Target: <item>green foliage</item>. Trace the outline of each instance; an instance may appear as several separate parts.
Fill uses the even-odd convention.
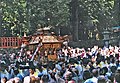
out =
[[[38,27],[39,29],[39,25],[43,26],[42,27],[50,25],[56,28],[57,27],[67,27],[71,31],[71,35],[76,33],[72,33],[73,29],[76,29],[72,27],[71,26],[71,21],[72,13],[71,8],[73,7],[70,2],[76,0],[2,0],[1,3],[1,7],[3,12],[2,17],[2,36],[22,36],[24,32],[27,32],[27,34],[33,34]],[[115,8],[117,8],[117,6],[115,7],[116,4],[115,3],[116,0],[78,0],[78,3],[75,4],[78,5],[78,23],[79,39],[83,40],[86,39],[100,39],[102,35],[103,30],[108,29],[110,30],[112,26],[113,26],[117,23],[115,18],[114,18],[115,12]],[[98,38],[96,36],[97,34]]]
[[[9,33],[4,33],[3,36],[21,36],[23,32],[27,32],[28,34],[32,34],[36,29],[39,24],[43,26],[51,25],[55,27],[58,26],[68,26],[69,20],[69,9],[67,5],[69,2],[70,1],[62,0],[4,0],[1,2],[3,11],[3,15],[2,30],[6,32],[8,31]],[[7,31],[5,31],[6,29]]]
[[[22,1],[16,0],[4,0],[0,3],[2,4],[2,9],[3,13],[2,16],[3,14],[2,19],[2,32],[3,32],[2,36],[20,36],[22,32],[24,32],[27,27],[26,26],[27,23],[26,18],[27,14],[26,16],[26,4],[25,0],[20,0]]]
[[[80,19],[80,24],[79,25],[80,25],[80,28],[82,28],[83,27],[82,31],[85,31],[85,34],[84,33],[79,35],[83,35],[82,37],[83,37],[83,39],[85,39],[85,37],[87,37],[86,39],[90,39],[91,37],[92,39],[96,39],[96,36],[97,34],[99,35],[99,38],[98,39],[101,39],[102,36],[102,32],[107,29],[110,30],[112,26],[114,26],[115,25],[115,19],[114,19],[114,15],[113,12],[114,12],[114,6],[116,5],[114,3],[115,3],[115,0],[79,0],[80,3],[79,8],[81,8],[79,10],[83,10],[78,13],[80,14],[79,19]],[[85,35],[85,37],[83,37]],[[88,34],[87,33],[88,33]],[[82,38],[81,39],[82,39]]]

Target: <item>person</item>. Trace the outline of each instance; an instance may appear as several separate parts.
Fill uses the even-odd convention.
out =
[[[17,83],[22,83],[22,82],[19,77],[14,77],[14,82]]]
[[[30,76],[30,83],[36,83],[36,79],[35,76]]]
[[[88,80],[86,79],[92,78],[92,75],[90,71],[89,70],[85,70],[83,73],[83,80]]]
[[[57,82],[55,77],[55,73],[53,72],[49,72],[50,74],[50,78],[51,76],[49,83],[56,83]]]
[[[1,83],[6,83],[7,81],[7,77],[3,77],[1,80]]]
[[[107,80],[106,80],[104,75],[102,75],[98,77],[98,83],[107,83]]]
[[[57,71],[55,75],[56,83],[65,83],[65,80],[63,79],[62,78],[61,72],[59,70],[58,73]]]
[[[73,77],[72,72],[68,71],[65,73],[65,83],[76,83],[74,82],[76,81],[71,78]]]
[[[1,79],[5,77],[8,79],[10,79],[12,77],[13,71],[12,73],[10,69],[9,71],[9,67],[8,69],[7,65],[4,64],[6,63],[2,64],[1,65],[2,69],[1,67],[1,74],[0,72],[1,76]]]
[[[120,83],[120,69],[118,68],[115,73],[115,81],[114,79],[115,83]]]
[[[29,76],[35,76],[34,73],[35,73],[35,69],[34,68],[30,68],[29,71]]]
[[[47,83],[51,80],[49,80],[49,76],[47,75],[43,75],[41,78],[40,83]]]
[[[98,83],[98,77],[97,79],[98,75],[98,69],[93,69],[92,72],[93,77],[86,80],[84,83]]]
[[[18,69],[15,69],[14,72],[14,77],[18,77],[20,81],[22,81],[24,77],[21,75]]]
[[[24,76],[24,80],[23,83],[30,83],[30,76],[26,76],[25,78]]]

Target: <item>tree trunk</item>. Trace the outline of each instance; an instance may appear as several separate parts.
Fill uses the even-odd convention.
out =
[[[2,9],[0,9],[0,36],[2,35],[1,32],[2,33],[1,29],[2,31]]]
[[[120,27],[120,0],[118,0],[119,5],[118,8],[118,21]]]
[[[114,16],[115,22],[116,20],[115,26],[120,26],[120,0],[115,0],[114,12]]]
[[[74,42],[78,41],[78,0],[72,0],[70,4],[71,10],[71,21],[72,33],[73,41],[76,41]]]

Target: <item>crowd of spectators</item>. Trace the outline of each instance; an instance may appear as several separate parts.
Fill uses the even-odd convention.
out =
[[[0,77],[1,83],[120,83],[120,47],[116,46],[103,47],[103,48],[96,46],[91,47],[93,48],[86,48],[88,49],[82,48],[76,48],[68,47],[64,46],[64,47],[58,50],[57,51],[58,60],[56,61],[48,61],[47,64],[44,64],[39,60],[38,59],[33,61],[29,60],[32,58],[32,54],[28,51],[20,56],[19,52],[15,53],[16,52],[10,53],[1,53],[0,56]],[[44,56],[40,57],[39,58],[39,59],[43,57]]]

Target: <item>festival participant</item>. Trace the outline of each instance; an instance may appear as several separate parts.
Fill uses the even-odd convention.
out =
[[[19,77],[14,77],[14,82],[17,83],[22,83],[22,82]]]
[[[50,82],[59,83],[65,83],[65,81],[68,83],[73,82],[78,83],[82,83],[77,80],[79,80],[78,77],[84,82],[84,81],[87,83],[88,81],[91,82],[98,80],[98,82],[102,81],[104,79],[100,78],[98,78],[102,75],[107,80],[111,80],[112,83],[113,83],[113,81],[117,83],[117,81],[119,82],[118,78],[117,80],[118,74],[118,72],[116,75],[116,70],[119,68],[120,64],[118,58],[119,58],[118,53],[120,54],[119,49],[117,52],[117,50],[119,47],[110,48],[99,48],[96,46],[97,47],[90,48],[87,50],[84,49],[84,52],[82,52],[83,48],[72,48],[72,47],[66,50],[66,52],[68,51],[68,53],[66,53],[70,55],[70,51],[73,56],[69,56],[67,60],[65,60],[65,56],[63,57],[63,53],[65,55],[64,50],[63,52],[61,49],[60,55],[61,53],[60,58],[62,58],[54,62],[54,65],[50,66],[51,65],[40,63],[42,64],[38,67],[34,64],[34,68],[31,68],[33,64],[29,64],[29,67],[24,65],[22,69],[20,65],[22,65],[26,64],[24,57],[28,57],[25,54],[23,58],[20,58],[21,60],[19,63],[18,58],[11,58],[15,61],[10,61],[10,63],[9,64],[5,64],[7,63],[6,58],[10,59],[11,57],[4,56],[4,58],[1,58],[0,63],[0,76],[2,80],[1,81],[3,82],[5,77],[7,77],[7,83],[16,82],[20,81],[19,82],[23,79],[23,83],[28,83],[33,82],[33,83],[37,81],[37,83],[43,82],[52,83]],[[83,73],[87,70],[92,74],[93,74],[93,77],[85,79]],[[65,75],[68,70],[71,74],[65,76]],[[77,58],[76,56],[81,56],[82,53],[85,56]],[[18,68],[19,72],[16,73],[16,68]],[[34,63],[36,62],[36,58],[33,62]],[[99,71],[93,71],[94,69]],[[15,54],[17,55],[16,52]],[[20,77],[23,76],[22,78]],[[111,47],[113,47],[112,45]],[[92,54],[93,52],[93,56]],[[24,62],[21,62],[22,61]],[[28,64],[28,61],[27,62]],[[9,68],[10,67],[12,68]],[[13,70],[15,71],[12,71]],[[18,75],[19,74],[21,75]],[[113,78],[115,79],[112,79]],[[70,79],[72,80],[69,80]]]
[[[20,81],[23,81],[24,78],[21,74],[17,68],[14,70],[14,77],[19,78]]]
[[[49,77],[48,75],[43,75],[40,81],[40,83],[49,83],[50,82]]]
[[[35,71],[35,68],[30,68],[29,71],[29,76],[36,76],[34,75]]]
[[[115,73],[115,78],[114,83],[120,83],[120,69],[119,67]]]
[[[56,79],[56,83],[65,83],[65,80],[63,79],[60,71],[59,71],[57,73],[56,71],[55,77]]]
[[[75,80],[72,79],[73,75],[72,77],[72,72],[68,71],[65,73],[65,83],[75,83]]]
[[[92,72],[93,77],[86,80],[84,83],[90,83],[88,82],[93,83],[98,83],[98,77],[97,79],[98,75],[98,72],[99,74],[98,69],[93,69]]]
[[[1,83],[6,83],[7,82],[7,78],[5,77],[4,76],[1,80]]]
[[[98,78],[98,82],[96,83],[107,83],[107,81],[104,76],[99,76]]]
[[[9,69],[9,66],[8,68],[6,64],[3,60],[3,63],[1,65],[1,79],[5,77],[8,79],[12,78],[13,74],[12,69]]]
[[[23,83],[30,83],[30,76],[26,76],[25,78],[24,76],[24,80]]]

